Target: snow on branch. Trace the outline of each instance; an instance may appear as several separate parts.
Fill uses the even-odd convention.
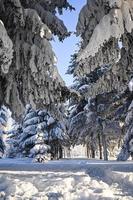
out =
[[[7,32],[2,21],[0,19],[0,62],[1,68],[0,72],[3,72],[1,73],[7,74],[9,70],[9,68],[12,62],[13,54],[13,44],[7,33]]]

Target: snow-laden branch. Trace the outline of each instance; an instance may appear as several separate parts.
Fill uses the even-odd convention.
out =
[[[88,32],[92,32],[88,34],[92,35],[89,38],[89,42],[85,49],[81,51],[81,55],[79,55],[78,60],[79,62],[87,57],[94,57],[95,55],[98,51],[101,46],[103,47],[105,43],[109,41],[111,37],[112,38],[116,38],[119,39],[124,33],[126,31],[130,34],[133,29],[133,18],[132,13],[133,5],[132,0],[127,0],[129,1],[120,0],[122,1],[108,1],[109,5],[109,10],[107,14],[106,14],[104,6],[101,8],[103,8],[100,12],[98,20],[94,20],[92,27],[92,30],[91,27],[90,27]],[[98,13],[93,13],[96,8],[97,12],[101,5],[100,6],[100,2],[97,7],[97,5],[95,5],[96,1],[95,0],[92,4],[92,1],[88,1],[88,4],[82,10],[79,18],[79,22],[77,28],[78,34],[82,33],[81,32],[80,30],[84,31],[88,22],[90,26],[93,20],[92,16],[91,15],[96,15],[97,16],[93,18],[98,18]],[[89,12],[87,13],[86,11],[88,8]],[[87,17],[87,21],[86,20]]]
[[[9,72],[9,68],[12,62],[13,54],[13,44],[7,33],[7,32],[2,21],[0,19],[0,67],[1,67],[0,71],[5,74],[7,74]]]

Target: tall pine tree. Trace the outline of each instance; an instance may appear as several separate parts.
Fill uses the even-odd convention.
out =
[[[50,42],[53,38],[53,34],[59,37],[60,42],[71,34],[67,29],[62,20],[57,17],[57,13],[63,14],[63,9],[67,9],[70,10],[75,9],[65,0],[48,1],[46,0],[36,1],[26,0],[28,1],[20,0],[10,0],[6,1],[1,0],[0,3],[0,28],[1,32],[0,37],[1,41],[0,48],[2,50],[0,54],[0,59],[2,63],[0,70],[0,104],[5,104],[9,105],[14,115],[18,118],[22,113],[26,104],[30,103],[34,109],[47,108],[53,115],[58,116],[57,109],[59,103],[65,101],[65,94],[66,88],[64,82],[60,76],[56,67],[57,59],[54,53]]]
[[[101,120],[98,123],[102,129],[100,132],[100,140],[104,150],[104,159],[107,159],[108,149],[108,140],[112,141],[117,138],[118,142],[123,133],[124,135],[123,129],[120,124],[124,123],[128,108],[131,102],[132,97],[127,86],[132,76],[133,56],[133,28],[132,11],[133,5],[131,0],[125,2],[121,0],[119,1],[109,1],[89,0],[82,9],[79,15],[79,18],[77,26],[77,35],[80,35],[82,39],[81,46],[76,56],[74,56],[73,63],[69,68],[69,73],[72,73],[75,78],[75,82],[72,88],[76,90],[80,97],[78,100],[74,97],[71,101],[76,108],[72,117],[70,115],[70,124],[72,124],[74,119],[82,117],[86,115],[86,111],[84,109],[89,99],[95,102],[95,108],[93,111],[97,117],[96,118]],[[77,129],[82,126],[77,121]],[[76,138],[81,138],[79,134],[76,133]],[[91,133],[91,129],[88,134],[88,138]],[[74,130],[70,128],[70,133]],[[86,125],[82,128],[85,129]],[[94,124],[91,126],[95,126],[95,122]],[[112,126],[108,125],[112,123]]]
[[[6,147],[5,145],[4,136],[5,135],[7,134],[6,131],[8,119],[8,114],[9,116],[7,108],[4,106],[3,105],[0,109],[0,157],[2,157],[4,155]]]

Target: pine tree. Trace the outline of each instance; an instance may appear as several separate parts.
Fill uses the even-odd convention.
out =
[[[59,19],[56,14],[63,14],[63,9],[73,10],[74,8],[69,4],[67,0],[63,0],[49,1],[45,0],[39,1],[33,1],[29,0],[25,1],[21,0],[10,0],[8,1],[0,1],[0,38],[1,42],[0,47],[0,61],[1,65],[0,72],[0,105],[4,104],[9,105],[13,113],[13,117],[17,120],[20,119],[26,105],[30,103],[34,109],[27,108],[27,117],[19,123],[20,129],[17,125],[10,133],[9,139],[13,141],[12,151],[11,149],[10,156],[20,155],[22,151],[23,147],[22,143],[28,138],[30,134],[32,135],[36,134],[38,124],[42,123],[41,126],[44,130],[47,121],[43,115],[50,113],[57,121],[62,120],[62,114],[60,111],[60,105],[66,100],[66,96],[70,94],[58,72],[56,65],[57,61],[55,54],[52,49],[51,42],[54,35],[58,36],[59,40],[62,41],[71,34],[67,29],[62,20]],[[29,155],[29,150],[26,151],[27,155]],[[26,149],[30,149],[29,145]],[[45,108],[47,111],[43,111]],[[13,148],[14,148],[14,152],[12,152]]]
[[[34,145],[30,150],[29,158],[30,157],[35,158],[35,161],[42,162],[48,159],[50,159],[50,146],[46,144],[47,138],[46,139],[47,134],[46,136],[47,133],[41,130],[42,128],[38,125],[36,133],[37,134],[33,136],[26,140],[24,144],[23,142],[24,147],[28,147],[30,145]]]
[[[48,159],[57,159],[62,158],[63,154],[63,148],[70,145],[69,142],[69,138],[67,134],[66,125],[64,121],[59,121],[58,119],[54,119],[47,110],[37,110],[33,109],[31,105],[27,105],[22,120],[21,119],[22,122],[18,125],[15,124],[13,128],[9,133],[9,136],[8,141],[10,145],[9,153],[9,157],[30,157],[34,159],[36,161],[42,162]]]
[[[78,142],[79,137],[81,141],[84,140],[84,134],[80,134],[89,128],[86,124],[86,112],[84,108],[90,98],[95,102],[95,107],[94,112],[97,119],[100,119],[101,123],[100,122],[101,131],[99,127],[100,140],[104,149],[104,158],[107,159],[108,150],[110,147],[108,141],[110,137],[112,141],[117,138],[117,142],[121,136],[121,132],[122,130],[119,124],[124,122],[128,108],[131,102],[131,96],[127,87],[127,86],[132,74],[133,56],[132,46],[133,32],[133,21],[131,20],[132,16],[130,9],[132,9],[131,1],[125,2],[129,5],[127,7],[124,1],[113,2],[115,1],[97,1],[89,0],[80,12],[77,27],[77,35],[80,35],[82,39],[81,46],[76,56],[72,61],[72,64],[69,69],[69,73],[72,73],[75,78],[75,84],[71,87],[79,93],[80,99],[74,97],[70,102],[76,108],[74,111],[73,117],[70,116],[70,125],[70,133],[75,132],[75,138]],[[91,140],[90,136],[91,130],[89,132],[85,131],[88,136],[89,140]],[[85,120],[85,125],[83,126],[81,122]],[[108,124],[112,124],[112,127],[109,128]],[[130,19],[130,25],[126,22]],[[73,131],[77,129],[82,131]],[[117,137],[114,133],[118,133]],[[131,62],[128,62],[129,58]]]
[[[19,140],[19,148],[23,156],[34,157],[41,152],[39,152],[39,147],[41,151],[41,147],[46,146],[45,143],[45,135],[48,133],[44,132],[42,133],[42,137],[40,132],[42,128],[46,127],[46,121],[44,121],[44,117],[46,116],[41,116],[42,114],[42,112],[40,116],[39,114],[36,110],[32,109],[31,105],[27,105],[26,108],[24,116],[22,122],[22,132],[21,136]],[[47,115],[46,111],[45,114],[46,115]],[[44,151],[43,153],[45,153]]]
[[[11,64],[13,55],[13,45],[11,40],[8,35],[6,30],[2,21],[0,19],[0,42],[1,40],[0,47],[0,57],[1,69],[0,71],[4,71],[2,72],[6,74],[7,73],[8,73],[9,68]],[[0,103],[2,100],[0,96],[0,98]]]
[[[6,130],[8,119],[8,111],[6,107],[4,106],[2,106],[0,110],[0,155],[1,153],[0,157],[2,157],[4,155],[6,146],[5,145],[4,138],[3,140],[5,133],[6,135]]]
[[[126,134],[124,138],[124,142],[123,142],[121,150],[117,158],[118,161],[126,161],[129,157],[133,155],[133,128],[132,130],[133,126],[133,101],[132,101],[128,109],[127,115],[125,121],[125,130]]]
[[[5,103],[10,106],[13,112],[14,116],[20,116],[24,110],[25,106],[29,103],[36,109],[45,108],[52,112],[55,112],[54,115],[58,115],[56,108],[60,102],[63,102],[65,98],[65,92],[66,88],[64,83],[58,72],[56,65],[57,63],[57,59],[52,49],[51,43],[50,43],[53,38],[53,35],[57,35],[61,41],[70,35],[70,33],[67,29],[62,20],[57,17],[56,13],[62,14],[64,8],[70,10],[75,9],[65,0],[48,1],[46,0],[36,1],[26,0],[28,1],[20,0],[9,0],[7,1],[0,1],[0,18],[3,22],[0,22],[0,30],[2,30],[0,37],[2,44],[0,44],[0,47],[2,50],[0,57],[1,62],[3,63],[0,69],[0,88],[1,92],[0,99],[0,103]]]
[[[102,133],[102,126],[96,112],[95,111],[95,106],[94,102],[89,100],[87,104],[87,101],[82,101],[78,104],[76,108],[74,107],[72,110],[70,115],[69,116],[69,122],[70,120],[69,127],[69,134],[73,146],[79,144],[86,145],[87,149],[87,152],[91,151],[91,157],[94,158],[95,158],[95,153],[99,147],[98,146],[98,140],[97,142],[99,135],[103,134]],[[87,153],[88,155],[89,158],[89,153]]]
[[[19,147],[20,143],[20,139],[22,135],[23,131],[22,126],[21,124],[17,124],[15,121],[14,124],[13,123],[10,131],[8,131],[8,136],[7,140],[8,146],[7,157],[12,158],[21,157],[22,155],[21,149]]]
[[[59,159],[63,157],[63,149],[64,147],[68,147],[70,146],[69,135],[68,137],[66,126],[66,122],[64,121],[59,121],[50,116],[47,123],[48,139],[48,144],[50,145],[51,149],[52,158],[55,159]]]

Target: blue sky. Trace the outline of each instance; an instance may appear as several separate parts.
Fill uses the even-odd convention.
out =
[[[66,39],[65,39],[63,43],[58,41],[57,37],[56,39],[55,37],[55,41],[52,42],[52,44],[54,51],[55,52],[58,59],[58,64],[57,64],[59,72],[63,79],[66,83],[67,86],[71,85],[73,80],[72,76],[68,75],[65,74],[69,65],[70,60],[70,56],[74,53],[77,47],[76,46],[76,45],[80,39],[74,35],[73,35]],[[76,26],[78,20],[78,16],[81,9],[85,4],[86,2],[86,0],[69,0],[69,3],[75,7],[76,11],[73,11],[71,12],[67,10],[68,11],[64,11],[63,15],[59,16],[59,18],[63,20],[65,25],[66,25],[69,31],[71,31],[75,32]]]

